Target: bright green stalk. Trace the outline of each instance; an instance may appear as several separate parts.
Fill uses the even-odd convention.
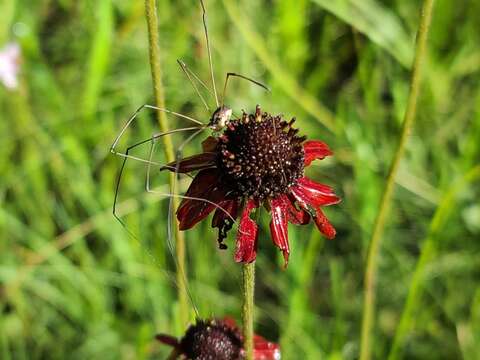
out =
[[[253,327],[254,307],[254,298],[255,276],[255,262],[242,265],[243,287],[243,297],[242,316],[244,339],[244,347],[246,354],[246,360],[253,360],[253,337],[254,331]]]
[[[158,33],[158,20],[155,0],[145,0],[145,6],[146,18],[148,29],[148,35],[151,72],[153,84],[155,101],[155,105],[161,108],[165,108],[164,91],[162,83],[162,74],[160,58],[160,51]],[[176,259],[177,271],[176,278],[178,286],[179,312],[179,318],[182,325],[186,325],[188,321],[188,297],[186,279],[185,250],[185,243],[183,234],[179,230],[176,221],[173,225],[175,230],[176,246],[176,251],[175,255]],[[164,144],[165,155],[168,162],[175,161],[173,145],[169,136],[162,137]],[[162,132],[166,132],[169,128],[165,112],[158,111],[157,114],[159,126]],[[175,179],[174,173],[170,175],[170,185],[173,187]],[[178,207],[178,198],[172,198],[174,209]]]
[[[411,80],[410,91],[401,134],[399,144],[389,171],[384,192],[381,200],[379,212],[377,216],[371,238],[364,281],[364,298],[363,315],[361,333],[361,347],[360,360],[367,360],[371,358],[371,351],[372,341],[371,336],[374,319],[376,281],[378,266],[378,260],[381,240],[393,192],[396,175],[399,167],[400,161],[404,153],[407,141],[415,119],[418,98],[420,90],[422,67],[426,54],[426,46],[428,31],[431,21],[431,17],[434,0],[424,0],[417,37],[414,62],[412,71]]]

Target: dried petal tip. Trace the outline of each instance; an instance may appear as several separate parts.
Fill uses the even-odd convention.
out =
[[[235,261],[238,262],[248,263],[253,262],[256,258],[256,254],[258,235],[258,226],[255,221],[250,218],[250,213],[259,205],[253,200],[249,200],[245,206],[241,217],[240,224],[237,236],[236,248],[235,257]]]

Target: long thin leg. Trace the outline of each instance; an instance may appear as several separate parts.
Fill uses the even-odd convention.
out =
[[[177,62],[181,68],[184,73],[187,77],[195,91],[208,111],[210,110],[209,106],[204,98],[201,94],[198,88],[192,78],[192,76],[202,85],[208,90],[209,90],[207,86],[200,80],[198,76],[193,73],[182,60],[178,59],[177,58]]]
[[[206,8],[205,8],[203,0],[199,0],[202,8],[202,18],[204,29],[204,30],[206,41],[208,58],[209,62],[210,72],[213,90],[217,108],[219,106],[219,102],[217,93],[216,88],[214,76],[212,60],[211,51],[208,33],[207,24],[207,19]]]
[[[206,125],[200,121],[188,116],[166,109],[157,107],[152,105],[144,104],[137,109],[130,117],[117,136],[111,146],[111,152],[118,155],[115,148],[123,135],[136,118],[139,113],[145,109],[151,109],[168,113],[182,118],[190,121],[201,126]]]
[[[207,86],[205,82],[198,77],[183,61],[179,59],[177,61],[181,62],[181,66],[185,68],[186,71],[190,73],[190,75],[194,77],[208,92],[213,98],[214,95],[211,89]]]
[[[150,141],[152,143],[150,153],[148,160],[132,157],[141,160],[148,164],[147,177],[147,184],[149,183],[151,165],[157,165],[158,163],[152,160],[154,144],[162,137],[177,132],[191,130],[197,130],[179,146],[177,153],[177,163],[181,154],[181,153],[188,142],[195,136],[205,130],[207,126],[202,126],[200,127],[193,127],[173,130],[158,134],[154,134],[151,138],[140,141],[128,147],[124,153],[117,153],[124,158],[123,159],[119,174],[118,174],[115,191],[113,207],[112,211],[114,216],[129,234],[138,241],[136,236],[130,231],[120,217],[116,214],[116,204],[117,204],[121,181],[126,162],[129,158],[133,158],[128,154],[131,150]],[[172,219],[171,214],[173,207],[172,198],[170,195],[169,208],[169,212],[167,229],[168,235],[167,245],[172,255],[174,250],[173,245],[171,223]],[[189,299],[197,317],[201,317],[194,301],[190,289],[186,287]],[[175,191],[176,182],[176,178],[171,191]],[[187,283],[186,278],[182,279],[185,284]],[[178,172],[178,168],[176,168],[176,175]],[[153,255],[149,254],[153,259],[154,259]],[[149,189],[149,184],[146,188]],[[173,257],[175,261],[177,260]]]
[[[112,152],[117,155],[123,157],[123,159],[117,179],[116,183],[114,199],[113,207],[112,211],[115,218],[125,227],[124,223],[116,213],[116,206],[121,182],[123,173],[126,163],[127,159],[131,158],[139,161],[147,163],[150,169],[150,165],[162,165],[162,164],[152,161],[152,153],[150,156],[148,160],[147,160],[129,155],[129,152],[133,149],[150,141],[154,142],[155,141],[160,138],[167,135],[178,132],[183,131],[204,129],[206,127],[193,127],[189,128],[177,129],[153,135],[151,138],[138,142],[128,147],[124,153],[113,151]]]
[[[222,97],[222,106],[223,106],[225,101],[226,91],[228,80],[230,76],[235,77],[237,77],[251,82],[263,88],[267,91],[270,92],[270,89],[265,85],[255,80],[240,74],[239,74],[231,72],[227,73],[224,85]]]
[[[178,148],[176,152],[176,165],[174,175],[174,179],[171,186],[169,194],[164,194],[150,190],[150,176],[151,162],[148,163],[146,181],[146,191],[152,193],[164,195],[169,197],[168,215],[167,224],[167,245],[171,254],[174,259],[176,267],[178,266],[176,257],[174,255],[174,247],[172,223],[172,215],[174,211],[173,206],[173,198],[177,197],[176,192],[176,186],[178,178],[179,164],[183,153],[183,149],[191,140],[202,132],[206,128],[201,128],[188,137]],[[189,288],[185,286],[189,298],[197,317],[201,316],[196,306]],[[153,155],[156,139],[152,139],[150,154],[150,160]],[[188,283],[184,273],[183,276],[183,281],[185,285]]]
[[[147,161],[147,170],[146,183],[145,188],[147,192],[171,198],[178,198],[198,201],[205,202],[212,205],[216,208],[222,211],[235,223],[237,222],[235,218],[232,217],[228,211],[219,205],[213,202],[206,199],[197,197],[193,197],[182,195],[176,194],[176,191],[172,191],[168,193],[159,192],[151,189],[150,184],[150,177],[152,161]],[[173,190],[175,190],[178,174],[179,168],[179,163],[183,155],[183,150],[184,146],[200,133],[204,129],[201,129],[194,133],[181,144],[177,150],[176,154],[176,158],[175,179],[174,183]],[[153,155],[156,142],[152,140],[150,154],[150,159]]]
[[[111,152],[118,156],[125,158],[128,158],[142,162],[160,166],[164,164],[149,160],[143,159],[139,157],[133,156],[128,154],[129,150],[131,150],[136,147],[152,141],[161,137],[180,132],[202,129],[205,127],[201,127],[195,126],[197,127],[189,127],[170,130],[165,132],[156,134],[149,138],[138,142],[130,146],[125,153],[117,151],[112,148]]]

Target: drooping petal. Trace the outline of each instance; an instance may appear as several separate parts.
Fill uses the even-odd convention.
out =
[[[220,172],[216,169],[206,169],[201,171],[195,176],[190,185],[185,195],[189,197],[200,197],[213,185],[217,185],[220,177]]]
[[[225,219],[233,218],[236,219],[238,211],[238,206],[239,202],[235,199],[236,200],[225,200],[218,204],[220,206],[216,210],[214,216],[212,220],[212,227],[216,227],[219,228],[223,223]]]
[[[177,211],[177,218],[179,221],[179,230],[185,230],[189,229],[207,216],[216,208],[218,204],[225,200],[226,190],[221,185],[218,180],[218,173],[216,169],[207,169],[199,172],[192,182],[188,190]]]
[[[291,194],[302,208],[309,213],[311,213],[314,208],[313,204],[310,204],[310,197],[302,191],[302,188],[296,185],[289,187],[289,189]]]
[[[326,206],[335,204],[340,203],[341,199],[335,195],[332,188],[326,185],[315,182],[306,177],[304,177],[297,180],[297,186],[304,195],[304,196],[309,198],[309,203],[315,207],[320,206]]]
[[[293,196],[289,196],[288,219],[292,224],[299,225],[304,225],[309,223],[310,221],[310,217],[309,213],[302,208],[298,209],[295,205],[295,199]]]
[[[202,143],[202,148],[204,152],[214,152],[218,143],[218,139],[212,136],[208,136]]]
[[[215,227],[219,229],[219,234],[217,240],[221,249],[225,249],[228,247],[222,242],[227,236],[228,231],[232,228],[233,224],[237,217],[238,213],[239,201],[236,199],[233,200],[226,200],[219,203],[212,220],[212,227],[215,228]]]
[[[155,336],[156,339],[162,343],[173,347],[177,347],[180,345],[178,339],[172,336],[165,334],[159,334]]]
[[[293,195],[301,207],[306,211],[310,213],[314,220],[318,228],[327,238],[332,239],[336,236],[336,232],[334,228],[323,213],[321,209],[321,205],[314,199],[312,199],[311,194],[305,191],[299,186],[293,186],[289,188],[292,195]]]
[[[336,231],[332,224],[329,221],[322,211],[319,209],[316,210],[316,215],[314,219],[318,229],[321,232],[329,239],[333,239],[336,235]]]
[[[281,360],[281,355],[280,348],[278,344],[268,341],[260,335],[254,335],[254,355],[253,353],[254,360]]]
[[[288,210],[290,206],[290,202],[288,198],[284,195],[277,198],[270,201],[271,213],[272,219],[270,223],[270,228],[272,239],[275,245],[283,252],[284,260],[284,266],[286,269],[288,262],[289,254],[288,229]]]
[[[200,200],[189,199],[184,202],[182,207],[177,210],[177,218],[179,221],[179,230],[183,231],[191,228],[199,222],[205,218],[214,210],[216,206],[209,202],[211,201],[214,202],[211,198],[209,200],[207,192]],[[217,199],[219,203],[222,199]]]
[[[331,155],[334,153],[329,149],[328,145],[320,141],[312,140],[310,141],[306,141],[303,145],[304,150],[305,154],[304,163],[305,166],[309,166],[313,160],[318,159],[323,159],[327,156]]]
[[[206,152],[181,159],[178,163],[176,161],[168,163],[160,168],[160,171],[164,170],[168,170],[172,172],[185,173],[197,170],[201,170],[216,167],[216,154],[211,152]]]
[[[249,263],[255,260],[256,256],[256,252],[258,235],[258,227],[254,220],[250,218],[251,211],[259,206],[256,201],[250,198],[247,202],[242,213],[236,243],[235,261],[238,262]]]

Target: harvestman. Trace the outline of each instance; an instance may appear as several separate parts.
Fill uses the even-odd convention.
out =
[[[211,111],[207,102],[201,94],[195,82],[196,81],[212,95],[215,101],[216,109],[210,117],[210,121],[206,124],[189,116],[177,112],[151,105],[144,104],[135,111],[123,127],[111,146],[111,153],[124,158],[116,182],[113,206],[113,216],[126,228],[125,224],[117,214],[116,208],[121,181],[127,160],[130,159],[145,163],[147,167],[145,191],[169,198],[169,205],[167,229],[168,248],[173,252],[172,231],[173,198],[180,198],[206,202],[226,213],[235,224],[236,220],[222,207],[206,199],[187,196],[176,194],[176,186],[179,169],[179,162],[183,157],[183,150],[185,146],[204,130],[209,129],[216,133],[222,130],[228,123],[232,115],[232,109],[224,104],[228,81],[230,77],[237,77],[248,81],[270,91],[265,85],[248,77],[232,72],[226,74],[220,105],[215,83],[210,45],[207,26],[206,11],[203,0],[199,0],[202,8],[202,18],[209,64],[210,75],[213,93],[203,81],[189,69],[183,61],[177,59],[177,62],[207,110]],[[194,125],[154,134],[150,137],[127,147],[125,152],[118,151],[117,147],[120,140],[141,111],[148,109],[167,113],[189,121]],[[166,168],[170,166],[152,160],[156,143],[161,137],[188,131],[194,132],[181,143],[176,152],[174,180],[168,194],[150,189],[150,173],[152,165]],[[148,159],[130,155],[131,150],[150,142],[150,150]]]

